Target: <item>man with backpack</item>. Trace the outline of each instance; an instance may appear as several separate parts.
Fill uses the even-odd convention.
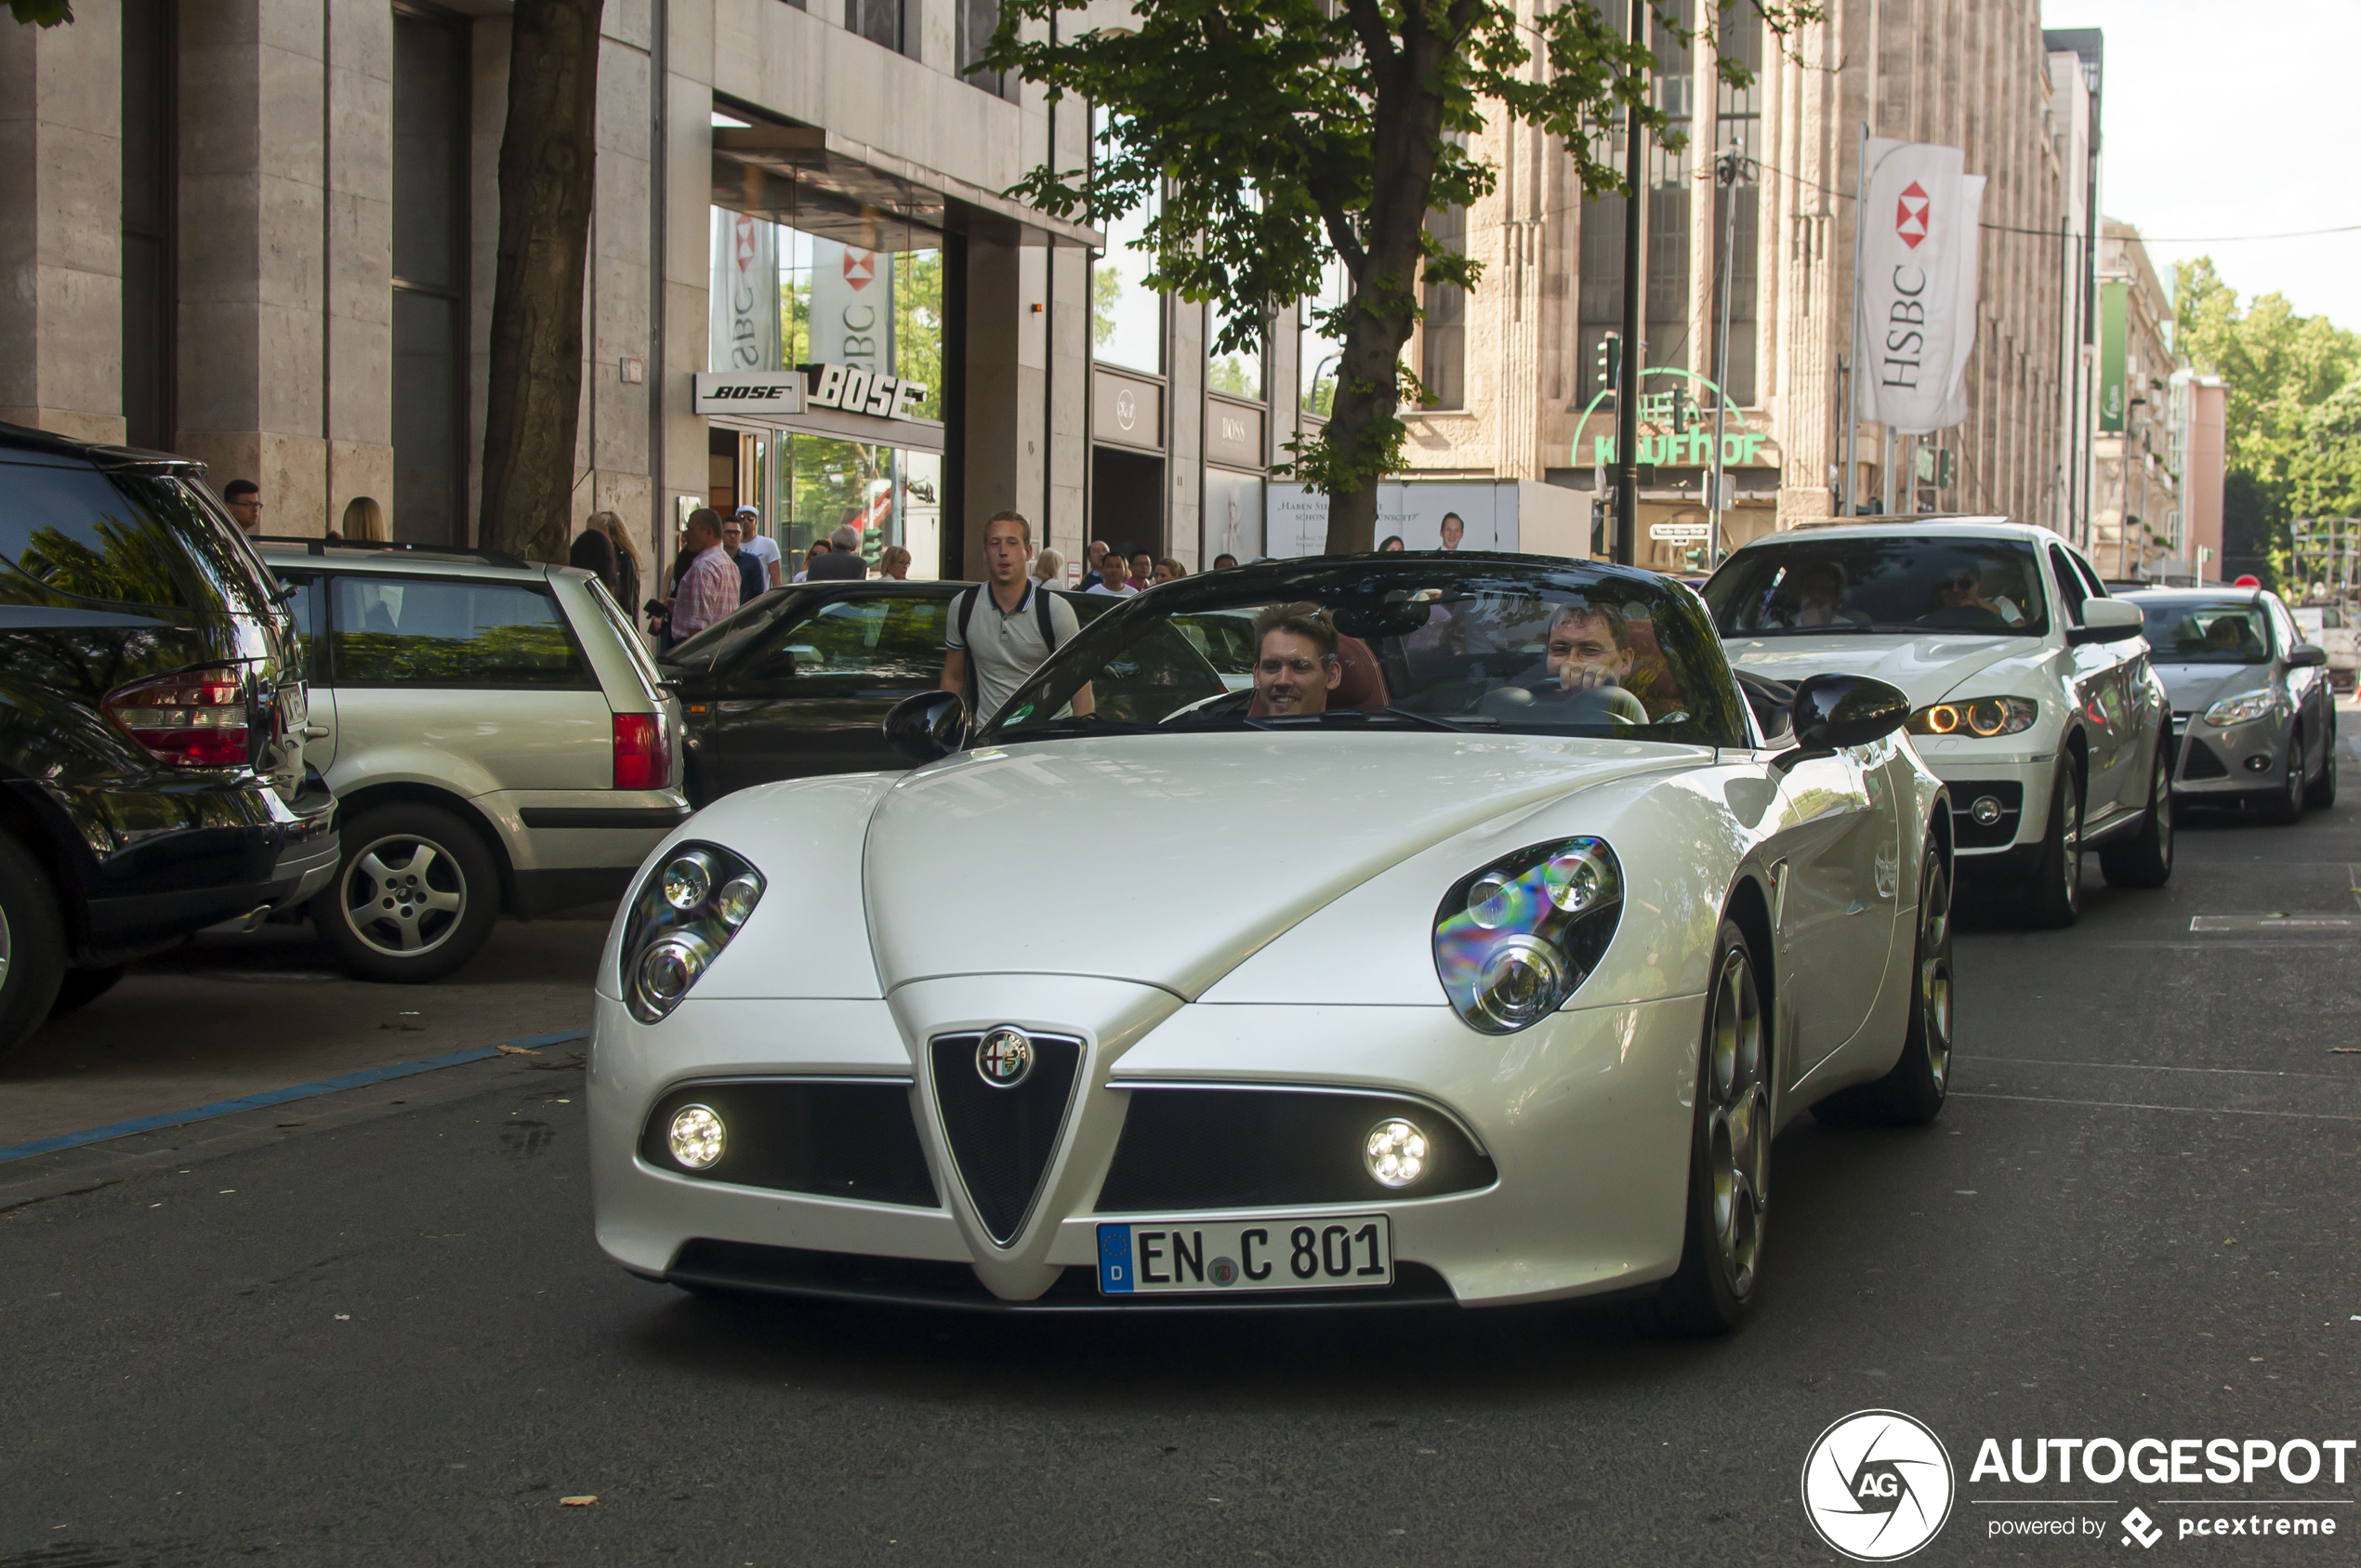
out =
[[[1074,609],[1027,573],[1031,547],[1029,521],[1019,512],[1003,509],[986,523],[983,548],[988,581],[956,597],[946,635],[947,652],[940,689],[966,696],[978,724],[990,718],[1055,650],[1065,645],[1080,631]]]

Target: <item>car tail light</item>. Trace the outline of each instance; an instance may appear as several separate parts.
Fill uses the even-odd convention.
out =
[[[619,790],[652,790],[665,788],[669,783],[669,751],[662,715],[617,714],[613,716],[613,786]]]
[[[101,705],[110,718],[158,761],[183,767],[239,767],[250,761],[249,708],[243,682],[234,671],[217,668],[180,673],[128,684],[107,694]]]

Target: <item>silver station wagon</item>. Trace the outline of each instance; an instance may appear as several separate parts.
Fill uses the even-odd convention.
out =
[[[643,856],[691,812],[679,785],[680,715],[627,616],[591,573],[484,553],[266,540],[264,560],[296,593],[291,608],[307,649],[311,695],[306,753],[339,799],[342,852],[336,880],[310,905],[318,933],[353,974],[382,981],[422,982],[447,974],[481,949],[500,912],[529,917],[620,894]]]

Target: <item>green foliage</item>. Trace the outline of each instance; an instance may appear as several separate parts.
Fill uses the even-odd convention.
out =
[[[2221,278],[2209,257],[2175,266],[2176,342],[2198,371],[2223,377],[2227,394],[2224,568],[2230,574],[2250,570],[2275,586],[2288,560],[2288,521],[2291,517],[2361,514],[2361,337],[2321,316],[2302,317],[2277,293],[2257,296],[2241,310],[2236,292]]]
[[[928,396],[910,410],[920,418],[942,419],[943,364],[943,253],[939,250],[896,252],[892,257],[894,313],[894,373],[901,377],[917,380],[928,388]]]
[[[1111,340],[1116,326],[1115,309],[1121,295],[1122,280],[1115,270],[1102,267],[1094,267],[1091,271],[1090,300],[1093,346],[1101,349]]]
[[[1167,194],[1136,245],[1154,258],[1150,284],[1220,307],[1215,354],[1253,351],[1269,306],[1314,296],[1328,258],[1341,259],[1351,285],[1343,302],[1315,314],[1325,334],[1347,346],[1330,428],[1296,455],[1296,474],[1333,494],[1361,491],[1401,465],[1403,382],[1387,372],[1419,320],[1419,282],[1472,288],[1479,265],[1427,231],[1426,214],[1476,202],[1493,191],[1497,172],[1469,150],[1491,115],[1542,128],[1563,141],[1584,191],[1621,190],[1611,130],[1626,115],[1663,136],[1669,125],[1648,92],[1656,60],[1588,0],[1548,0],[1529,18],[1495,0],[1139,0],[1123,33],[1092,32],[1051,43],[1046,25],[1070,0],[1007,0],[984,64],[1089,103],[1101,118],[1091,168],[1036,167],[1010,191],[1049,212],[1099,225]],[[1723,0],[1750,6],[1782,34],[1819,13],[1811,0]],[[1649,0],[1669,30],[1692,38],[1694,11],[1673,0]],[[1720,62],[1732,83],[1748,79],[1737,60]]]
[[[70,0],[8,0],[13,19],[21,24],[34,24],[46,29],[73,22],[74,19]]]

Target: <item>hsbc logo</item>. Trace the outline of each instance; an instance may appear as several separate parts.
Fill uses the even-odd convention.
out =
[[[1915,250],[1927,237],[1932,200],[1918,181],[1914,180],[1899,193],[1894,231],[1906,247]]]
[[[877,252],[846,248],[843,252],[840,265],[842,277],[847,285],[856,292],[865,289],[876,279],[877,262]]]

